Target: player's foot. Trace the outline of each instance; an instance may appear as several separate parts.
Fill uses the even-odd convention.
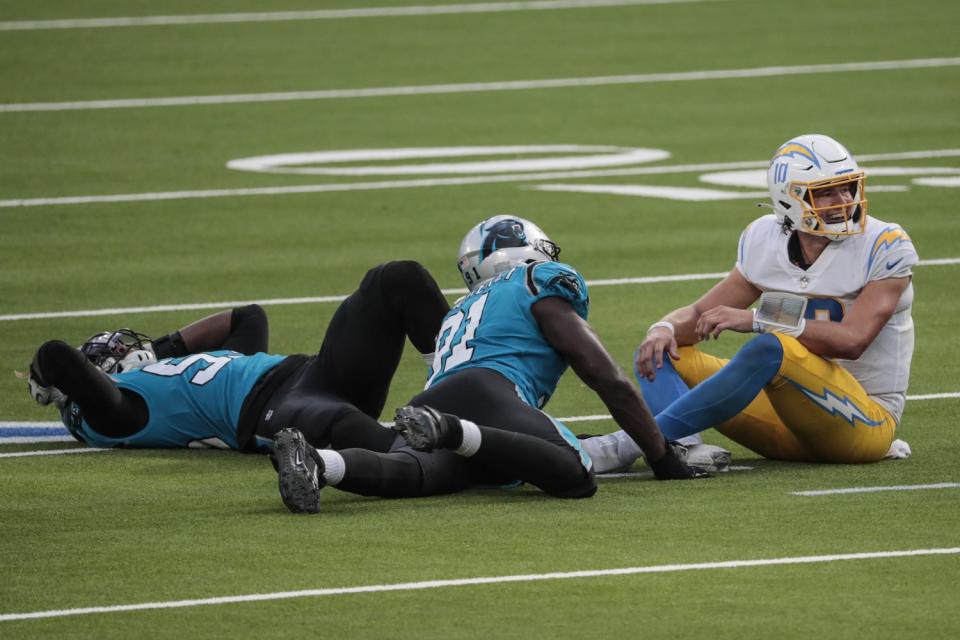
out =
[[[289,510],[294,513],[318,513],[320,508],[320,489],[326,484],[323,476],[324,464],[322,459],[314,448],[307,443],[302,433],[296,429],[288,428],[279,431],[275,437],[272,460],[279,473],[279,489],[282,500]]]
[[[395,417],[395,422],[392,428],[402,436],[410,447],[419,451],[429,452],[439,448],[456,448],[460,444],[454,440],[462,439],[462,434],[453,433],[450,420],[431,407],[425,406],[407,406],[397,409]]]
[[[684,461],[690,467],[710,473],[725,472],[729,470],[732,457],[731,452],[718,446],[701,443],[692,445],[685,445],[674,443],[674,447],[680,459]]]

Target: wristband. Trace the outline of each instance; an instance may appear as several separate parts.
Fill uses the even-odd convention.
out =
[[[664,328],[669,331],[671,336],[675,336],[675,327],[672,322],[666,321],[660,321],[651,325],[647,330],[646,335],[648,335],[655,329],[660,328]]]
[[[778,332],[798,338],[804,331],[806,321],[804,316],[808,300],[805,297],[781,292],[766,292],[761,295],[758,308],[753,309],[753,324],[752,329],[756,333]]]
[[[188,355],[189,353],[178,330],[172,333],[153,340],[151,344],[152,348],[157,360],[161,360],[171,357],[178,357]]]

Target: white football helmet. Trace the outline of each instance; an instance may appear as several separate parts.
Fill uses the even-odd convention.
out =
[[[464,238],[459,249],[458,267],[469,290],[473,291],[480,283],[498,274],[519,265],[534,261],[556,261],[561,250],[538,226],[526,219],[510,215],[499,215],[484,220],[469,231]]]
[[[775,214],[782,224],[787,219],[793,229],[837,241],[864,232],[867,214],[867,200],[865,196],[865,176],[848,150],[837,141],[825,135],[809,134],[793,138],[778,148],[771,160],[767,175],[767,183]],[[839,187],[843,189],[842,203],[838,201],[838,196],[826,194],[827,190],[835,191]]]

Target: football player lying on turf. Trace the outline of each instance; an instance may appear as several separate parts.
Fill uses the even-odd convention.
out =
[[[265,312],[256,304],[218,313],[154,341],[128,330],[96,335],[78,350],[61,341],[48,341],[37,350],[30,369],[30,393],[40,404],[56,403],[70,432],[79,440],[98,447],[163,448],[211,445],[248,452],[269,448],[279,427],[297,423],[311,443],[319,447],[363,447],[387,452],[397,436],[377,422],[407,337],[422,354],[432,352],[434,339],[449,306],[430,274],[416,262],[388,262],[369,271],[356,291],[341,304],[330,321],[321,349],[316,355],[268,355],[268,326]]]
[[[845,147],[825,135],[804,135],[790,140],[776,151],[766,175],[774,213],[757,219],[741,234],[736,268],[692,305],[678,308],[650,327],[634,361],[644,397],[657,416],[658,425],[668,438],[680,439],[712,427],[756,453],[771,459],[836,463],[861,463],[910,455],[909,446],[893,437],[904,408],[914,341],[911,307],[913,298],[912,269],[919,259],[908,235],[899,225],[868,217],[863,173]],[[617,468],[631,463],[641,454],[626,434],[617,433],[584,441],[584,446],[600,468]],[[692,346],[726,331],[759,333],[726,362]],[[756,311],[748,308],[759,299]]]
[[[616,421],[642,450],[658,479],[692,478],[703,475],[686,467],[660,433],[636,387],[621,372],[586,321],[589,303],[586,285],[577,270],[556,261],[560,250],[534,223],[513,216],[496,216],[473,227],[460,246],[459,268],[470,292],[450,309],[439,329],[432,366],[424,390],[397,412],[394,428],[407,442],[386,454],[361,449],[317,450],[294,428],[279,432],[275,446],[281,498],[293,512],[318,512],[320,489],[326,485],[365,495],[409,497],[458,492],[474,484],[495,485],[526,482],[557,498],[592,497],[597,487],[591,461],[568,428],[541,411],[568,365],[604,401]],[[288,426],[301,426],[293,419]]]

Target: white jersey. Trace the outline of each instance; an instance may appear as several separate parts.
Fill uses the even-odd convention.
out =
[[[918,256],[908,235],[899,225],[868,217],[864,233],[828,245],[816,261],[806,271],[791,263],[788,254],[789,234],[784,234],[775,216],[771,214],[759,218],[746,228],[741,236],[736,267],[744,277],[761,291],[781,291],[805,296],[809,299],[806,316],[810,319],[839,321],[854,305],[861,290],[871,281],[910,276]],[[904,407],[914,344],[914,329],[911,313],[913,291],[912,282],[902,294],[893,315],[858,360],[833,360],[852,374],[874,400],[890,411],[899,424]]]

